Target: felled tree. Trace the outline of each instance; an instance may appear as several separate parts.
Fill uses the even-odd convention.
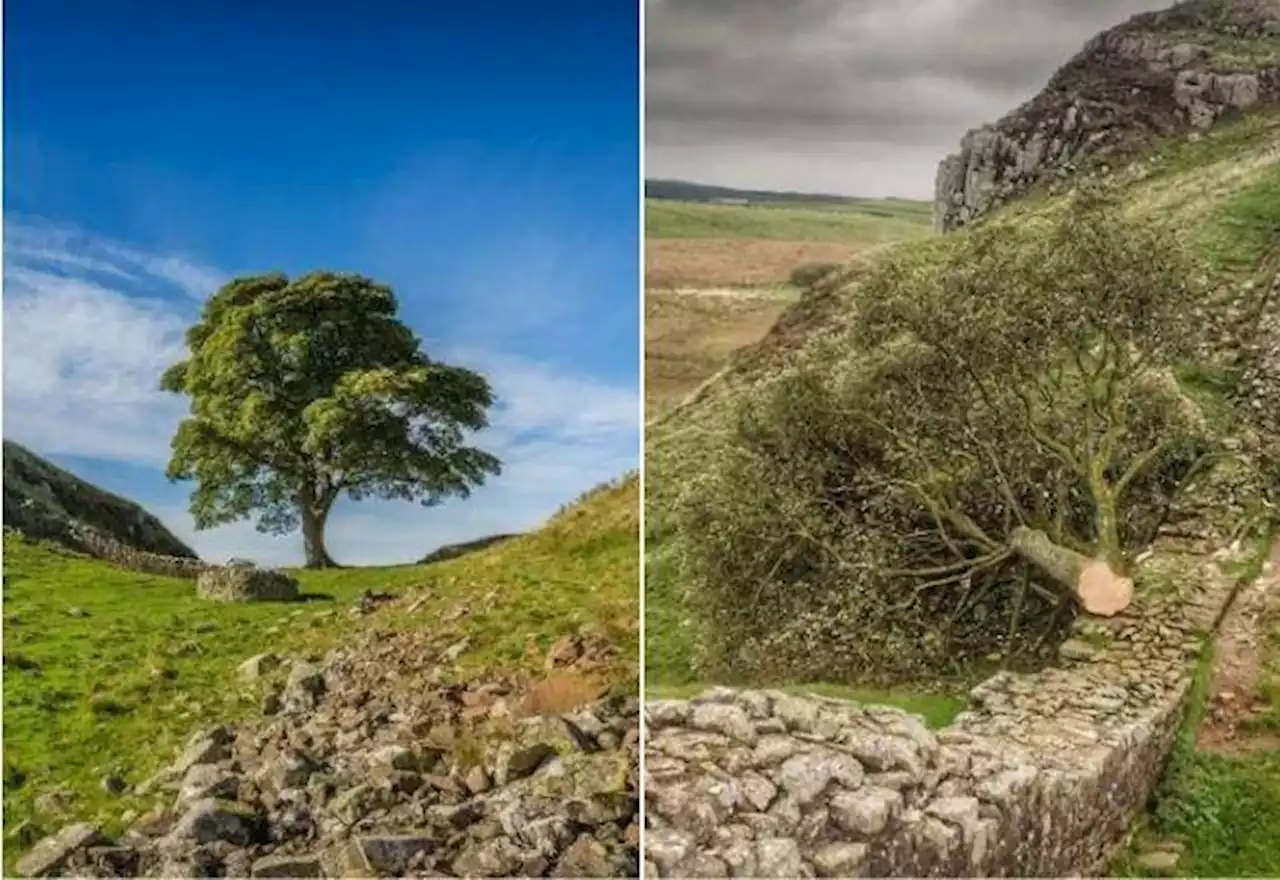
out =
[[[1097,614],[1115,614],[1131,600],[1130,556],[1150,538],[1176,486],[1209,448],[1200,412],[1178,387],[1170,369],[1187,351],[1197,328],[1190,319],[1197,293],[1194,273],[1171,234],[1152,224],[1128,220],[1103,196],[1081,195],[1053,217],[987,223],[963,235],[902,251],[875,267],[860,286],[853,332],[812,348],[806,360],[748,400],[720,468],[688,492],[680,515],[687,572],[706,589],[712,613],[726,617],[724,632],[749,632],[758,617],[775,656],[780,620],[800,615],[811,632],[841,626],[862,634],[863,651],[877,629],[905,634],[897,650],[910,654],[924,634],[942,632],[994,592],[1006,617],[1005,644],[1018,636],[1029,596],[1052,610],[1071,602]],[[828,649],[814,640],[800,654]]]
[[[492,396],[487,380],[472,371],[430,359],[409,327],[397,318],[397,299],[389,288],[357,275],[318,272],[291,279],[279,274],[237,278],[209,298],[197,323],[186,332],[189,357],[167,369],[162,378],[162,389],[190,396],[190,412],[173,437],[169,479],[197,481],[190,507],[199,529],[256,516],[259,531],[284,534],[302,527],[307,567],[333,566],[323,539],[327,519],[337,497],[415,500],[429,506],[452,496],[464,496],[501,468],[496,457],[467,444],[467,433],[485,427]]]

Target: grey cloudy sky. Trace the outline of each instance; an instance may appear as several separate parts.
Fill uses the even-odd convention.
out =
[[[1170,6],[1173,0],[646,0],[646,176],[735,186],[881,196],[931,198],[936,164],[956,148],[965,130],[996,119],[1036,93],[1058,67],[1078,51],[1091,36],[1140,12]]]

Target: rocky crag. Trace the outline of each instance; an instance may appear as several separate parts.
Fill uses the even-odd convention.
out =
[[[135,503],[108,492],[57,467],[13,441],[5,440],[3,444],[4,469],[3,507],[4,525],[35,539],[52,540],[94,555],[149,554],[198,564],[197,554],[175,536],[154,516]]]
[[[513,676],[490,676],[459,684],[451,671],[466,643],[444,647],[424,633],[377,633],[316,663],[264,655],[247,659],[239,674],[264,683],[263,720],[255,724],[225,724],[195,734],[175,764],[138,786],[141,792],[168,791],[168,803],[139,818],[115,840],[88,823],[71,825],[37,843],[18,864],[26,876],[300,877],[449,876],[469,877],[524,876],[595,877],[636,876],[638,867],[638,699],[607,696],[557,714],[535,714],[537,685]],[[546,657],[547,676],[583,677],[611,662],[607,643],[580,634],[563,639]]]
[[[1148,588],[1124,614],[1108,620],[1077,619],[1074,637],[1060,647],[1060,665],[1031,674],[999,673],[971,691],[971,707],[946,729],[930,732],[921,719],[898,709],[768,691],[712,690],[691,701],[650,701],[646,706],[646,858],[649,877],[769,876],[1090,876],[1102,871],[1155,785],[1180,723],[1201,645],[1233,596],[1234,584],[1221,568],[1239,549],[1208,550],[1225,542],[1215,531],[1184,523],[1170,526],[1141,571]]]
[[[935,226],[943,232],[963,226],[1007,201],[1041,185],[1050,185],[1084,170],[1126,161],[1125,155],[1156,138],[1208,128],[1224,116],[1263,104],[1280,103],[1280,0],[1190,0],[1163,11],[1141,14],[1093,39],[1055,75],[1039,94],[995,123],[967,132],[958,151],[941,162],[935,185]]]

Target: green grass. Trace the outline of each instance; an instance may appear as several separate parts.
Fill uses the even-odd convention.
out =
[[[1272,252],[1280,253],[1280,160],[1269,166],[1247,187],[1228,200],[1214,213],[1213,219],[1200,234],[1200,247],[1217,271],[1253,274],[1264,256]]]
[[[1280,778],[1280,752],[1272,751],[1231,759],[1208,753],[1193,753],[1175,761],[1166,773],[1162,796],[1148,826],[1139,836],[1139,841],[1175,840],[1185,847],[1176,873],[1183,877],[1280,877],[1280,872]],[[1128,850],[1111,869],[1114,876],[1131,877],[1144,876],[1136,860],[1140,846]]]
[[[746,205],[728,205],[648,199],[646,203],[645,236],[651,238],[744,238],[795,241],[867,243],[889,242],[929,235],[932,231],[930,205],[899,200],[832,205],[773,203]]]
[[[671,576],[674,563],[669,561],[669,545],[662,542],[658,536],[652,534],[646,542],[645,651],[646,682],[667,685],[681,685],[698,681],[698,676],[694,670],[694,656],[700,641],[700,618],[689,602],[689,597],[680,590],[678,580]]]
[[[1204,718],[1212,669],[1212,649],[1206,644],[1188,700],[1188,711],[1154,798],[1154,808],[1137,829],[1133,841],[1112,866],[1111,875],[1125,877],[1144,876],[1136,857],[1156,841],[1178,841],[1184,848],[1176,874],[1187,877],[1280,877],[1280,774],[1280,751],[1263,751],[1245,757],[1231,758],[1195,750],[1196,733]]]
[[[1154,798],[1151,812],[1140,821],[1130,845],[1110,868],[1113,876],[1135,877],[1144,875],[1137,856],[1159,841],[1177,841],[1184,848],[1176,873],[1189,877],[1280,877],[1280,764],[1280,751],[1270,750],[1235,758],[1196,750],[1197,733],[1206,716],[1214,665],[1213,644],[1206,639],[1196,666],[1184,718]],[[1229,573],[1242,585],[1259,577],[1275,533],[1266,529],[1258,539],[1258,551],[1241,560]],[[1265,621],[1263,669],[1280,674],[1280,620]],[[1260,722],[1264,727],[1277,716],[1277,691],[1268,692],[1264,679],[1263,696],[1271,703]]]
[[[191,581],[135,574],[46,544],[33,544],[6,533],[4,540],[4,822],[8,830],[29,819],[48,832],[68,821],[89,820],[118,831],[122,811],[150,806],[143,798],[107,796],[98,785],[104,774],[119,773],[131,784],[142,781],[173,759],[175,750],[193,730],[207,724],[257,716],[258,695],[238,680],[234,669],[247,657],[267,651],[314,657],[365,629],[428,629],[444,638],[470,637],[472,648],[462,656],[463,676],[488,667],[521,665],[528,639],[545,651],[558,636],[590,624],[611,632],[622,653],[613,674],[619,687],[635,687],[638,658],[638,496],[635,480],[597,493],[560,513],[541,531],[459,559],[431,565],[296,572],[305,593],[324,597],[302,603],[222,604],[198,600]],[[354,598],[365,589],[396,592],[430,587],[432,598],[412,616],[401,606],[358,618],[346,614]],[[44,792],[69,788],[75,800],[67,816],[38,816],[34,801]],[[472,610],[455,623],[444,627],[439,619],[464,601]],[[21,848],[8,838],[4,864],[11,869]]]

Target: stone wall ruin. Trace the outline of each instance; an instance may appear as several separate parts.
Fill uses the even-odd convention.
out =
[[[1144,592],[1124,614],[1108,620],[1077,620],[1075,637],[1060,650],[1062,665],[1032,674],[999,673],[971,691],[971,706],[943,731],[929,731],[920,718],[893,708],[771,691],[715,689],[691,700],[653,700],[646,705],[646,858],[649,877],[978,876],[1090,876],[1103,870],[1157,782],[1181,721],[1197,654],[1233,594],[1233,584],[1212,558],[1161,552],[1144,562],[1148,582],[1157,575],[1162,590]]]

